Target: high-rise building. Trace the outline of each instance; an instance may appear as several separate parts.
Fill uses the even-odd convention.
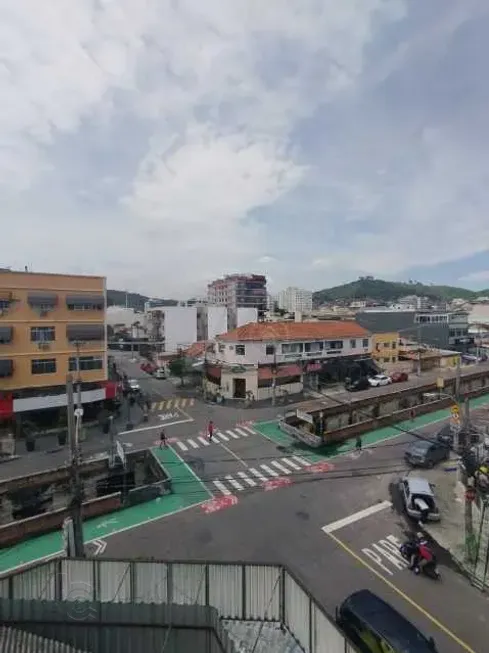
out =
[[[7,419],[15,416],[16,420],[32,411],[60,408],[67,405],[66,384],[68,372],[81,379],[82,401],[85,405],[115,396],[115,384],[109,384],[106,329],[106,286],[104,277],[35,273],[6,270],[0,272],[0,418]]]
[[[266,277],[263,275],[247,274],[233,274],[214,281],[208,285],[208,300],[210,305],[226,306],[228,309],[235,310],[239,308],[257,308],[259,320],[261,319],[267,308],[267,294]]]
[[[277,302],[280,309],[289,312],[312,313],[312,293],[311,291],[293,287],[289,287],[278,294]]]

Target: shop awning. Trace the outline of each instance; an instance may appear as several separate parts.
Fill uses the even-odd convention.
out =
[[[258,370],[258,380],[266,380],[274,378],[283,378],[287,377],[298,376],[302,374],[302,368],[298,365],[288,365],[277,368],[277,372],[275,375],[273,372],[272,367],[260,367]]]

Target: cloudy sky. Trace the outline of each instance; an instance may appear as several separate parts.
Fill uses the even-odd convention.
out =
[[[183,297],[201,292],[210,279],[234,271],[264,272],[270,277],[272,291],[288,284],[320,289],[367,274],[394,279],[415,279],[484,288],[489,286],[489,83],[485,64],[489,59],[489,2],[483,0],[151,0],[6,0],[0,4],[0,181],[2,265],[44,271],[105,274],[110,286],[158,296]]]

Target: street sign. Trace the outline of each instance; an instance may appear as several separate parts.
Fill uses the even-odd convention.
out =
[[[460,411],[458,405],[453,405],[451,408],[451,412],[452,416],[459,415]]]
[[[75,417],[80,418],[82,418],[84,413],[84,409],[81,407],[79,407],[75,409],[74,412]]]

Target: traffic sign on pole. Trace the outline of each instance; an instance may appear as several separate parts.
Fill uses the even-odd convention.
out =
[[[460,411],[459,406],[455,404],[451,408],[451,413],[453,416],[458,415],[459,415]]]

